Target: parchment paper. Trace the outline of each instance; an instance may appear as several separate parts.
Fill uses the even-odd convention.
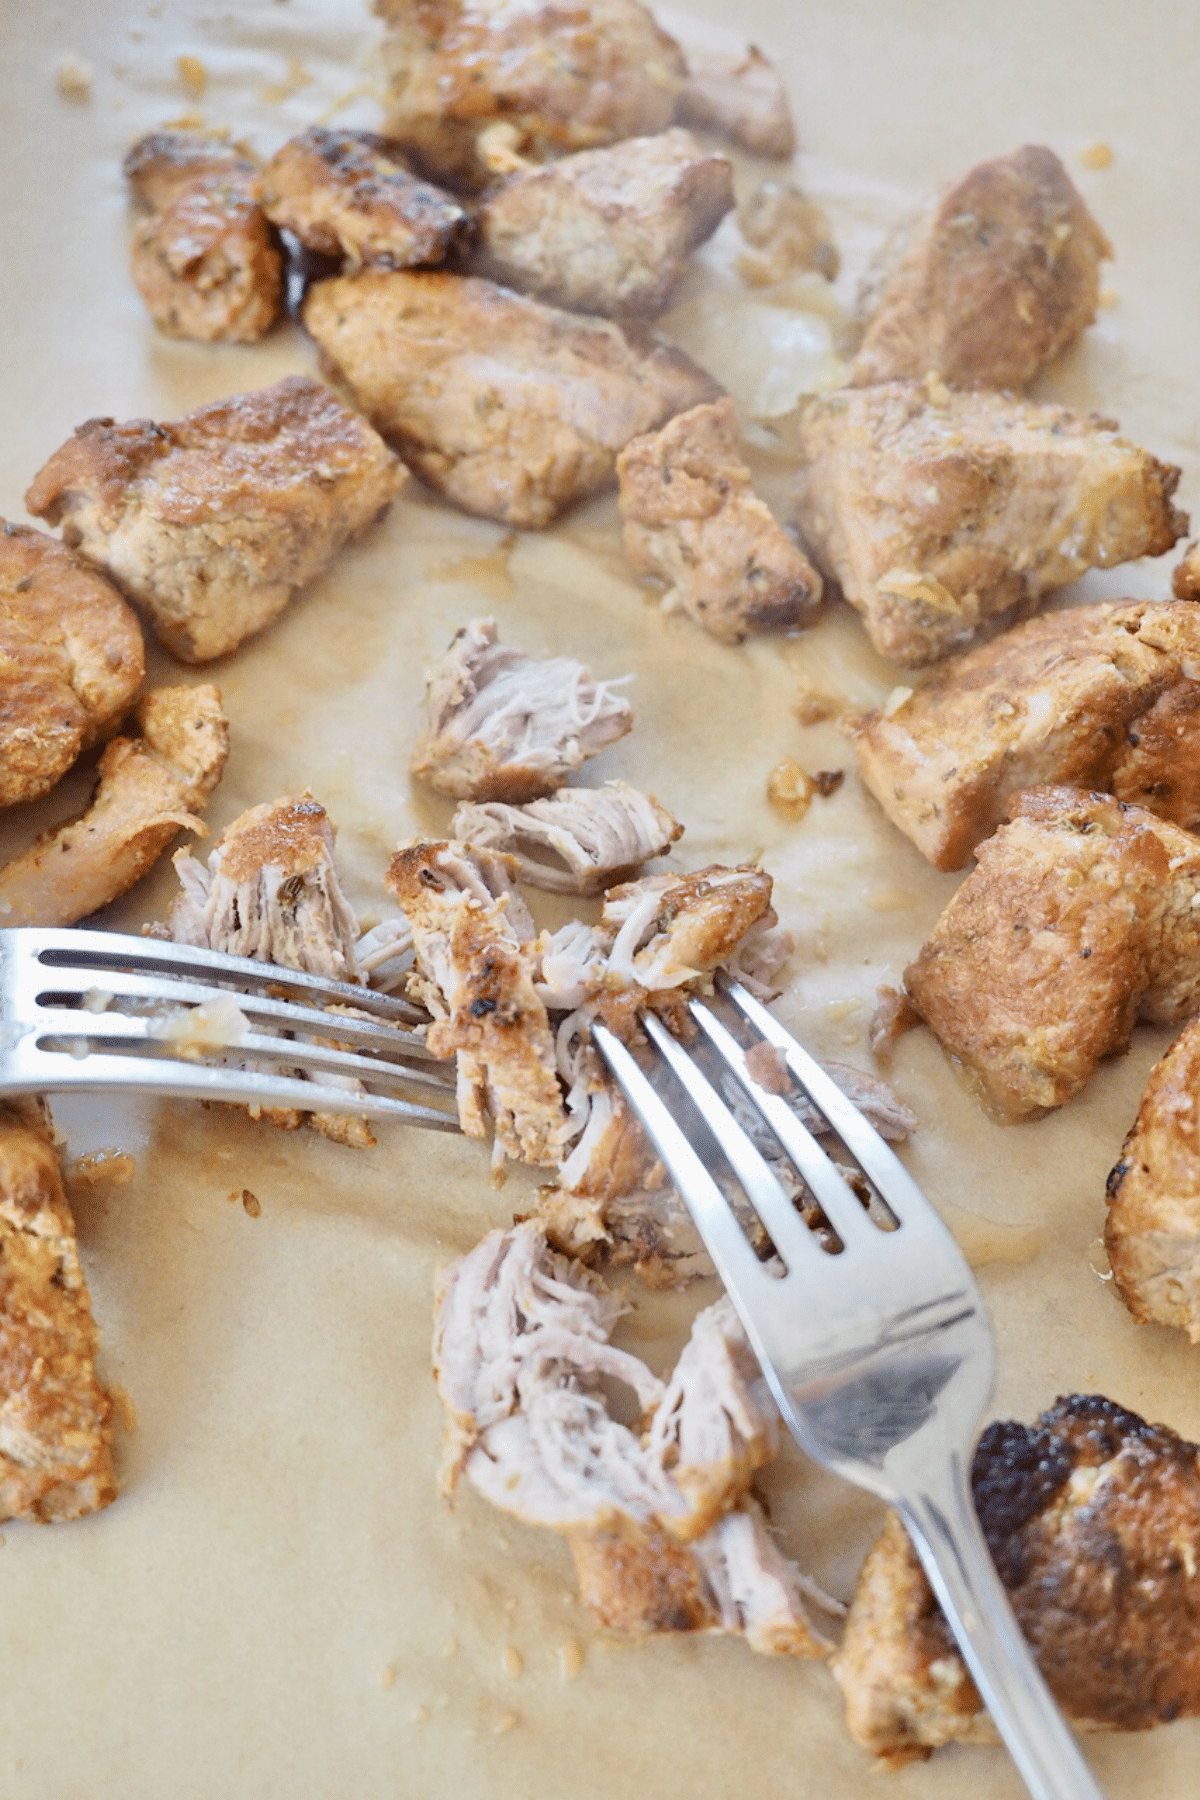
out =
[[[573,1594],[567,1553],[552,1535],[520,1527],[466,1494],[449,1512],[434,1487],[441,1423],[427,1365],[434,1269],[522,1207],[531,1185],[518,1173],[495,1191],[480,1145],[385,1129],[367,1154],[197,1107],[60,1104],[72,1153],[113,1146],[136,1157],[127,1186],[74,1189],[81,1240],[103,1338],[102,1374],[128,1391],[137,1420],[118,1440],[121,1498],[106,1514],[74,1526],[5,1528],[0,1553],[0,1794],[7,1800],[436,1800],[606,1800],[763,1795],[1011,1798],[1021,1789],[1000,1751],[947,1752],[875,1785],[823,1666],[756,1657],[735,1641],[677,1638],[636,1648],[596,1638]],[[837,610],[808,635],[729,650],[660,611],[625,568],[610,497],[505,548],[499,528],[452,513],[414,486],[405,500],[268,634],[216,669],[233,723],[233,754],[209,815],[214,833],[245,807],[308,784],[336,818],[350,893],[370,923],[388,851],[402,834],[445,827],[450,809],[406,777],[424,665],[467,617],[494,610],[505,634],[531,651],[577,654],[604,675],[634,672],[635,732],[588,771],[649,787],[687,823],[679,865],[763,855],[798,947],[781,1013],[818,1053],[872,1065],[864,1037],[877,983],[896,980],[954,887],[884,823],[853,780],[791,827],[764,803],[766,773],[786,753],[811,770],[852,766],[833,726],[801,729],[792,710],[799,686],[874,701],[899,678],[869,653],[855,619]],[[1119,250],[1101,323],[1043,386],[1046,393],[1116,414],[1132,436],[1186,467],[1182,498],[1197,503],[1196,219],[1200,216],[1200,126],[1193,92],[1200,14],[1157,0],[1132,12],[1118,0],[937,4],[932,0],[697,0],[693,30],[750,33],[781,58],[796,105],[805,181],[828,203],[853,272],[905,203],[980,159],[1034,140],[1057,148]],[[87,416],[163,416],[316,365],[310,344],[289,324],[256,349],[175,344],[155,334],[128,279],[120,153],[143,130],[197,111],[267,150],[313,119],[377,122],[376,27],[355,0],[251,0],[225,12],[196,0],[7,3],[0,77],[6,233],[0,511],[20,521],[24,488],[47,455]],[[976,1247],[1011,1256],[1013,1242],[963,1215],[1044,1228],[1038,1255],[981,1269],[1001,1348],[996,1412],[1030,1418],[1062,1391],[1096,1390],[1200,1438],[1199,1354],[1167,1331],[1135,1328],[1094,1268],[1106,1176],[1165,1035],[1141,1029],[1128,1057],[1100,1071],[1081,1100],[1041,1123],[1002,1130],[982,1118],[923,1031],[900,1044],[893,1081],[922,1118],[909,1166]],[[767,1483],[787,1550],[843,1596],[880,1522],[876,1506],[788,1455]],[[1189,1723],[1089,1748],[1109,1794],[1135,1800],[1182,1800],[1195,1794],[1200,1725]],[[655,1300],[633,1285],[624,1341],[665,1365],[708,1291]],[[4,855],[80,800],[83,772],[47,802],[4,818]],[[123,929],[165,914],[175,884],[168,864],[111,913]],[[1079,594],[1166,594],[1166,562],[1089,579]],[[90,99],[61,97],[54,70],[69,53],[92,67]],[[764,452],[757,467],[765,493],[782,502],[788,467]],[[180,54],[200,59],[208,88],[189,97],[176,70]],[[156,680],[203,679],[151,651]],[[1078,152],[1103,139],[1113,164],[1089,173]]]

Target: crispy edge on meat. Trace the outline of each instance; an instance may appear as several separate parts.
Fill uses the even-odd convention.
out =
[[[395,143],[369,131],[327,128],[317,125],[288,140],[267,163],[256,183],[256,194],[268,219],[277,227],[291,231],[307,249],[322,255],[344,257],[350,272],[366,264],[394,268],[442,263],[467,232],[468,214],[452,195],[409,173]]]
[[[31,800],[49,791],[82,752],[111,734],[132,703],[144,678],[143,636],[136,617],[111,583],[58,541],[35,529],[0,521],[0,807]]]
[[[47,1522],[79,1518],[109,1505],[118,1494],[111,1457],[111,1402],[93,1371],[98,1338],[45,1103],[33,1099],[0,1104],[0,1519],[24,1518]]]
[[[0,921],[5,927],[27,925],[60,926],[74,924],[120,896],[145,875],[182,829],[206,835],[199,817],[219,781],[229,753],[228,726],[218,687],[208,686],[150,689],[132,715],[141,736],[113,738],[99,758],[97,787],[85,812],[44,834],[0,871]]]
[[[158,130],[145,135],[131,146],[123,161],[123,172],[135,200],[150,212],[160,212],[190,187],[212,180],[253,179],[258,172],[258,165],[245,150],[223,138],[182,130]]]
[[[652,315],[663,310],[692,250],[709,237],[735,202],[729,160],[704,151],[688,131],[676,128],[652,137],[635,138],[597,150],[583,151],[541,168],[517,171],[486,196],[477,211],[478,247],[473,265],[478,273],[560,307],[617,318]]]
[[[850,383],[857,386],[934,374],[953,387],[1022,388],[1094,320],[1099,291],[1099,263],[1113,251],[1055,154],[1045,147],[1029,146],[977,166],[893,236],[859,298],[866,331],[850,372]]]
[[[1159,1323],[1185,1331],[1193,1344],[1200,1341],[1200,1022],[1193,1019],[1150,1073],[1136,1119],[1107,1182],[1108,1210],[1105,1243],[1117,1291],[1136,1321]]]
[[[1120,437],[1114,423],[1008,394],[952,391],[935,383],[895,382],[833,394],[808,405],[799,424],[803,460],[796,495],[800,535],[819,566],[861,614],[878,651],[910,667],[933,662],[967,646],[982,622],[999,614],[1035,610],[1045,594],[1077,579],[1089,569],[1165,553],[1187,529],[1187,518],[1170,503],[1181,473]]]
[[[1161,1024],[1179,1023],[1200,1008],[1200,839],[1138,807],[1070,788],[1041,786],[1016,796],[1008,823],[977,848],[978,866],[958,888],[904,978],[908,996],[987,1108],[1001,1121],[1034,1116],[1068,1101],[1082,1089],[1102,1059],[1124,1050],[1138,1018]]]
[[[64,541],[106,572],[148,616],[158,636],[180,659],[197,664],[225,654],[276,619],[297,592],[321,574],[344,544],[382,514],[403,485],[407,472],[377,435],[324,385],[307,377],[291,376],[269,387],[208,404],[172,422],[90,420],[54,453],[35,478],[25,498],[30,512],[62,527]]]
[[[726,397],[677,415],[658,431],[634,438],[617,457],[624,548],[635,570],[666,581],[665,609],[681,608],[722,643],[738,643],[751,633],[776,629],[792,630],[812,623],[822,596],[821,577],[753,489],[750,470],[741,456],[736,408]]]
[[[461,804],[455,812],[452,828],[456,842],[511,854],[517,862],[520,879],[530,886],[554,892],[593,894],[619,880],[631,879],[649,859],[664,855],[685,829],[658,801],[617,780],[598,789],[563,788],[553,795],[516,807],[501,803]]]
[[[536,0],[514,5],[501,0],[375,0],[375,9],[385,21],[384,58],[390,81],[385,128],[428,176],[475,188],[521,165],[665,129],[672,121],[687,71],[682,51],[636,0],[581,0],[569,9]]]
[[[482,617],[459,629],[447,650],[426,676],[426,722],[410,757],[411,772],[442,793],[469,800],[523,803],[554,793],[581,764],[632,729],[633,711],[610,680],[596,681],[585,666],[569,658],[535,658],[499,641],[495,620]]]
[[[304,302],[304,322],[326,359],[340,374],[368,418],[424,480],[464,510],[527,529],[546,526],[567,506],[613,483],[616,455],[635,434],[655,428],[680,410],[720,395],[718,384],[681,352],[651,337],[628,337],[614,321],[562,311],[482,279],[432,271],[364,271],[356,276],[317,283]]]
[[[1027,621],[942,666],[901,704],[842,722],[855,744],[860,777],[894,824],[941,870],[960,869],[1000,822],[1013,793],[1046,782],[1112,792],[1190,830],[1200,823],[1200,608],[1191,603],[1144,601],[1119,606],[1107,603],[1075,607]]]
[[[1200,1554],[1200,1475],[1197,1446],[1099,1396],[1074,1396],[1058,1400],[1031,1428],[1009,1420],[988,1426],[975,1452],[972,1481],[981,1524],[1024,1634],[1052,1691],[1069,1718],[1086,1727],[1136,1731],[1200,1712],[1200,1601],[1193,1581]],[[861,1573],[843,1641],[831,1665],[844,1694],[850,1731],[866,1748],[896,1764],[951,1741],[995,1742],[997,1738],[899,1519],[893,1514]]]
[[[722,133],[757,155],[783,161],[795,155],[796,138],[786,86],[776,66],[753,44],[741,52],[692,50],[687,55],[687,78],[679,103],[678,116],[685,122]]]

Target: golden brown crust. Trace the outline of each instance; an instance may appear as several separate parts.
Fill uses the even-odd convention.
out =
[[[605,1526],[568,1532],[581,1596],[602,1628],[634,1638],[654,1633],[713,1629],[720,1625],[720,1616],[705,1593],[697,1563],[688,1550],[653,1521],[643,1525],[626,1515],[615,1515]]]
[[[244,149],[221,138],[183,130],[152,131],[132,145],[123,162],[123,173],[136,200],[150,211],[161,211],[189,187],[211,180],[254,179],[259,167]]]

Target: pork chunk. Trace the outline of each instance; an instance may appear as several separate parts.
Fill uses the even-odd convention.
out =
[[[1138,1322],[1156,1322],[1186,1331],[1192,1343],[1200,1343],[1200,1072],[1200,1021],[1192,1020],[1150,1074],[1138,1114],[1108,1181],[1108,1212],[1105,1241],[1117,1291]]]
[[[441,263],[462,238],[467,228],[467,212],[452,196],[409,173],[395,145],[374,133],[314,126],[286,142],[265,167],[255,189],[264,212],[274,225],[291,231],[311,252],[343,258],[351,271],[365,264],[395,268]]]
[[[795,153],[796,139],[786,87],[776,66],[752,44],[743,53],[691,51],[687,57],[687,79],[680,98],[678,116],[687,123],[724,134],[756,155],[784,161]]]
[[[390,88],[385,127],[427,175],[474,188],[526,161],[536,162],[664,129],[672,122],[685,74],[684,54],[637,0],[582,0],[568,8],[541,0],[376,0],[376,10],[385,20],[384,54]]]
[[[19,1518],[51,1522],[76,1519],[110,1505],[117,1493],[111,1456],[111,1401],[95,1376],[94,1363],[98,1339],[47,1110],[40,1101],[26,1100],[0,1105],[0,1521]]]
[[[380,514],[404,484],[406,472],[376,434],[319,382],[296,375],[267,388],[206,405],[174,422],[90,420],[53,455],[36,477],[25,499],[30,512],[62,526],[64,541],[105,572],[148,616],[158,636],[182,661],[200,663],[225,654],[278,617],[295,593],[322,573],[339,549]]]
[[[664,854],[683,833],[683,826],[653,799],[619,781],[596,790],[568,788],[520,807],[496,803],[459,805],[453,820],[453,834],[460,843],[514,855],[522,881],[547,891],[591,894],[635,874],[645,861]]]
[[[681,412],[658,431],[632,439],[617,460],[625,549],[635,569],[666,581],[665,608],[680,607],[721,642],[736,643],[755,631],[796,628],[811,623],[822,595],[821,577],[753,490],[750,471],[740,455],[736,408],[728,398]]]
[[[1089,569],[1165,553],[1187,529],[1187,518],[1170,504],[1180,473],[1122,439],[1113,423],[1003,394],[953,392],[908,381],[831,395],[810,405],[800,425],[804,462],[797,490],[797,520],[804,540],[824,573],[838,581],[847,600],[862,614],[874,647],[901,664],[920,667],[966,647],[984,620],[1015,610],[1034,611],[1043,595],[1077,579]]]
[[[74,924],[120,896],[145,875],[181,830],[206,833],[199,817],[221,777],[228,754],[228,726],[217,687],[207,686],[153,689],[144,696],[133,715],[141,736],[113,738],[100,757],[97,785],[89,806],[81,815],[41,835],[30,848],[0,870],[0,918],[5,926]]]
[[[944,665],[900,705],[844,721],[856,745],[860,776],[890,818],[939,869],[964,868],[978,844],[995,830],[1013,793],[1046,782],[1112,792],[1188,829],[1200,827],[1200,607],[1184,602],[1087,605],[1029,620]]]
[[[31,800],[49,791],[83,751],[111,734],[131,704],[143,680],[144,660],[141,630],[127,603],[107,580],[53,538],[31,528],[0,522],[0,807]]]
[[[329,361],[344,377],[363,411],[425,480],[465,510],[521,527],[543,527],[568,505],[611,483],[617,454],[633,436],[720,392],[715,383],[684,355],[652,339],[634,343],[613,322],[562,312],[478,278],[433,272],[367,271],[355,277],[322,282],[313,287],[304,306],[304,322]]]
[[[894,235],[859,299],[864,333],[849,379],[858,386],[934,374],[953,387],[1023,388],[1094,320],[1099,290],[1099,264],[1112,250],[1054,152],[1042,147],[1030,146],[976,167]]]
[[[1084,1726],[1134,1731],[1200,1712],[1200,1605],[1194,1575],[1200,1552],[1200,1477],[1197,1446],[1097,1395],[1059,1399],[1031,1428],[1010,1420],[989,1425],[976,1450],[971,1479],[981,1524],[1020,1625],[1052,1692],[1069,1718]],[[833,1671],[844,1693],[849,1728],[860,1743],[888,1761],[903,1762],[948,1742],[997,1742],[997,1737],[899,1519],[893,1515],[863,1568]]]
[[[991,1111],[1003,1120],[1035,1116],[1080,1092],[1101,1059],[1124,1050],[1138,1018],[1161,1024],[1179,1023],[1200,1009],[1200,839],[1136,806],[1069,788],[1037,787],[1015,797],[1010,822],[977,848],[978,865],[957,890],[904,979],[909,998]]]
[[[631,729],[634,717],[627,701],[612,691],[614,683],[594,680],[588,668],[568,658],[535,659],[499,641],[493,619],[477,619],[461,629],[426,681],[426,724],[409,761],[412,772],[441,792],[469,800],[521,803],[553,793],[588,759]]]
[[[840,269],[840,257],[828,218],[820,205],[793,184],[769,179],[760,184],[737,208],[737,223],[742,236],[753,249],[737,258],[737,272],[749,286],[769,287],[813,270],[833,282]]]
[[[131,273],[155,324],[168,335],[202,341],[256,342],[275,324],[284,307],[284,264],[271,227],[255,197],[256,165],[241,151],[219,139],[206,139],[187,132],[156,132],[136,143],[125,159],[125,172],[134,196],[149,211],[134,227]]]
[[[655,875],[610,889],[604,902],[603,925],[611,940],[606,971],[609,984],[626,980],[648,995],[703,980],[716,968],[731,961],[752,929],[773,925],[777,919],[771,904],[772,878],[759,868],[711,865],[688,875]]]
[[[665,305],[691,251],[704,241],[734,204],[732,170],[727,158],[706,154],[688,131],[676,128],[653,137],[635,138],[603,149],[580,152],[544,167],[516,172],[485,197],[478,211],[477,272],[560,307],[617,318],[658,313]]]

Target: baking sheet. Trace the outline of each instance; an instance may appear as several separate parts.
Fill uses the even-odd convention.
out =
[[[865,1792],[872,1765],[845,1734],[836,1690],[822,1666],[759,1658],[734,1641],[680,1638],[631,1647],[593,1634],[558,1539],[507,1520],[465,1491],[451,1512],[435,1492],[440,1418],[427,1366],[432,1272],[521,1207],[528,1179],[492,1189],[480,1145],[384,1129],[366,1154],[195,1107],[72,1102],[56,1108],[73,1152],[119,1147],[136,1158],[127,1186],[74,1186],[81,1241],[103,1339],[101,1374],[131,1397],[118,1447],[121,1499],[99,1518],[60,1528],[8,1525],[1,1535],[0,1793],[8,1800],[269,1800],[341,1796],[529,1800],[740,1795],[748,1788],[848,1800]],[[407,781],[423,668],[467,617],[490,611],[525,649],[581,656],[603,675],[634,673],[635,730],[588,769],[653,789],[687,824],[679,865],[763,855],[797,948],[780,1014],[820,1053],[872,1066],[864,1037],[877,983],[897,980],[953,887],[879,818],[852,779],[793,828],[765,805],[765,775],[787,753],[810,769],[851,767],[835,728],[796,723],[797,688],[878,700],[896,680],[841,611],[806,636],[729,650],[659,611],[624,566],[610,497],[583,508],[555,532],[514,540],[413,491],[261,640],[216,668],[233,724],[233,755],[208,817],[215,832],[247,806],[309,784],[338,822],[347,885],[366,922],[382,905],[381,868],[399,836],[444,828],[451,807]],[[909,200],[983,157],[1039,140],[1061,153],[1120,253],[1107,278],[1115,302],[1043,391],[1117,415],[1129,433],[1185,467],[1182,501],[1199,504],[1194,220],[1200,215],[1200,129],[1192,89],[1200,14],[1163,3],[1140,9],[1134,35],[1120,0],[939,6],[928,0],[743,0],[735,23],[781,57],[796,105],[805,181],[825,200],[853,265]],[[353,0],[252,0],[226,12],[196,1],[19,6],[8,0],[0,150],[8,208],[0,512],[20,521],[24,487],[45,458],[86,416],[164,416],[316,364],[295,326],[252,348],[175,344],[155,335],[128,280],[120,153],[142,130],[198,112],[267,150],[316,118],[369,125],[378,119],[377,28]],[[1096,1389],[1200,1439],[1197,1352],[1167,1331],[1134,1327],[1096,1272],[1104,1182],[1164,1034],[1140,1029],[1132,1049],[1057,1117],[1003,1131],[982,1118],[923,1031],[902,1040],[892,1079],[923,1122],[907,1156],[917,1178],[984,1255],[1029,1254],[1029,1241],[972,1224],[972,1216],[1041,1231],[1033,1261],[990,1260],[980,1273],[1000,1341],[998,1412],[1029,1418],[1063,1391]],[[874,1503],[787,1456],[766,1483],[788,1551],[844,1595],[880,1518]],[[1110,1794],[1170,1800],[1194,1794],[1200,1723],[1089,1747]],[[1019,1795],[1003,1753],[961,1749],[884,1781],[898,1800]],[[625,1342],[664,1365],[708,1292],[654,1300],[633,1286]],[[2,854],[72,807],[87,784],[82,774],[48,801],[3,819]],[[164,916],[175,885],[168,865],[110,913],[115,927]],[[1166,594],[1169,562],[1089,578],[1079,594]],[[54,71],[68,54],[91,66],[90,98],[60,96]],[[721,39],[736,9],[698,0],[689,29]],[[760,453],[763,491],[782,501],[787,465]],[[181,85],[177,57],[197,57],[209,79],[198,98]],[[206,679],[151,650],[155,680]],[[1113,164],[1089,173],[1077,153],[1103,139]]]

